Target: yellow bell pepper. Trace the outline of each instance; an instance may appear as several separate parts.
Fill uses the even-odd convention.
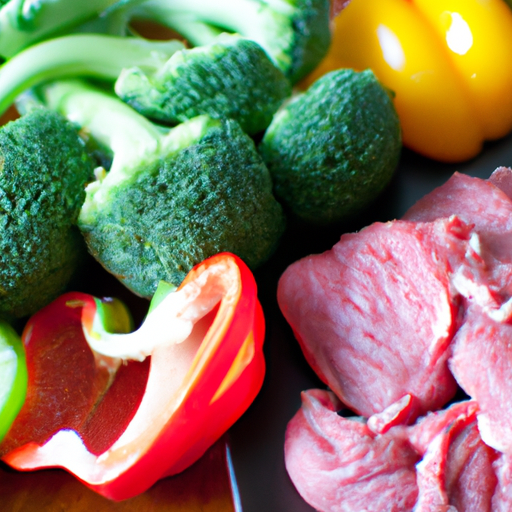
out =
[[[484,141],[501,138],[512,130],[512,11],[503,0],[352,0],[333,20],[333,42],[329,53],[316,71],[308,77],[306,85],[328,71],[342,67],[349,67],[359,70],[371,68],[382,83],[395,93],[395,103],[402,125],[404,145],[430,158],[447,162],[461,162],[476,156],[481,150]]]

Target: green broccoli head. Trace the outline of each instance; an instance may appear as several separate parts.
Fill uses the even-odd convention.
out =
[[[84,254],[85,245],[75,224],[82,204],[85,198],[85,185],[92,175],[93,163],[87,154],[75,128],[59,114],[43,109],[38,109],[6,125],[0,131],[0,316],[7,319],[20,318],[34,312],[55,298],[64,289]]]
[[[79,217],[79,224],[90,251],[104,267],[135,293],[149,297],[154,293],[160,279],[178,285],[193,266],[217,252],[230,251],[241,257],[254,269],[272,254],[284,229],[284,215],[273,195],[270,176],[251,139],[234,120],[218,120],[205,115],[191,119],[170,130],[164,131],[118,99],[81,82],[59,82],[45,86],[43,96],[48,105],[66,114],[102,143],[113,149],[114,156],[111,169],[87,187],[86,198]]]
[[[273,64],[260,46],[255,42],[236,35],[222,34],[211,44],[177,52],[167,62],[164,66],[149,73],[139,67],[125,69],[118,78],[115,88],[117,95],[142,114],[155,120],[175,124],[202,114],[207,114],[215,118],[231,118],[236,120],[247,133],[255,134],[265,130],[270,123],[274,114],[287,96],[291,95],[291,85],[280,70]]]
[[[180,128],[195,131],[197,123],[206,123],[199,137],[181,150],[138,171],[132,178],[122,182],[109,191],[108,201],[89,223],[90,214],[79,223],[92,254],[129,288],[144,296],[152,296],[160,279],[178,285],[194,265],[219,252],[228,251],[237,254],[253,269],[267,259],[275,247],[284,227],[284,220],[281,209],[273,197],[270,177],[251,141],[235,122],[196,118]]]
[[[275,193],[298,217],[314,223],[329,223],[341,220],[367,206],[385,188],[395,171],[401,153],[401,132],[399,120],[389,94],[376,79],[372,71],[368,70],[359,73],[349,69],[330,72],[318,80],[304,93],[298,95],[278,112],[267,130],[259,147],[260,152],[272,175]]]
[[[202,45],[211,40],[211,34],[202,29],[198,29],[198,22],[242,35],[258,43],[267,53],[274,63],[287,77],[294,84],[314,68],[326,54],[331,40],[329,21],[330,5],[329,0],[218,0],[214,2],[210,0],[147,0],[139,5],[128,4],[126,8],[126,17],[138,18],[154,20],[184,34],[193,46]]]

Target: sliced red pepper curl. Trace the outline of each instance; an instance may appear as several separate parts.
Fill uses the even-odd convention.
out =
[[[85,338],[91,347],[95,367],[100,375],[111,372],[110,386],[79,426],[74,428],[61,428],[43,442],[28,442],[6,453],[2,459],[15,469],[30,470],[48,467],[62,467],[75,475],[89,487],[108,498],[120,500],[140,494],[162,477],[180,472],[193,463],[243,414],[260,390],[265,370],[263,353],[264,319],[252,273],[240,259],[228,252],[208,259],[194,268],[178,289],[161,297],[155,296],[146,319],[138,330],[129,334],[109,334],[116,322],[116,307],[84,294],[68,294],[51,305],[34,316],[27,325],[24,336],[31,339],[51,322],[53,334],[65,332]],[[144,391],[131,416],[120,414],[123,427],[116,440],[105,441],[110,434],[101,431],[109,428],[116,419],[109,416],[107,404],[114,404],[122,397],[123,385],[117,382],[129,373],[126,367],[146,364],[150,360]],[[94,431],[102,436],[108,447],[99,453],[94,447]],[[80,312],[80,322],[71,322],[65,308]],[[134,402],[138,392],[136,383],[128,394]],[[145,373],[142,367],[136,370],[139,377]],[[145,363],[129,362],[135,359]]]

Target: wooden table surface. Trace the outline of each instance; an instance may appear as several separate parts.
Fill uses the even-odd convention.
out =
[[[232,494],[230,474],[226,451],[227,444],[225,439],[221,439],[195,464],[177,476],[162,479],[146,492],[133,498],[119,502],[110,501],[89,489],[74,477],[63,470],[55,469],[21,473],[13,470],[4,465],[0,465],[0,511],[5,512],[58,512],[62,511],[87,512],[236,512],[235,503]]]

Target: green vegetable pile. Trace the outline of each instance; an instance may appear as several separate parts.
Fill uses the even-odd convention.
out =
[[[190,269],[208,256],[224,251],[234,252],[254,268],[268,258],[284,228],[284,219],[281,208],[273,196],[270,176],[250,138],[233,119],[215,119],[207,115],[197,116],[165,132],[123,103],[83,82],[61,81],[44,86],[42,90],[45,104],[78,122],[81,127],[96,134],[98,140],[112,149],[113,158],[109,173],[89,185],[78,223],[91,253],[129,288],[144,296],[152,297],[160,279],[178,286]]]
[[[176,287],[194,265],[223,250],[237,254],[254,270],[273,254],[285,229],[285,212],[318,223],[333,222],[367,205],[385,187],[395,169],[400,149],[400,130],[390,97],[370,72],[332,74],[321,79],[305,93],[297,93],[299,81],[311,72],[325,56],[330,43],[329,0],[92,0],[88,2],[8,0],[0,5],[0,114],[15,103],[22,117],[0,129],[0,318],[12,320],[32,314],[63,291],[88,252],[135,294],[150,298],[162,280]],[[137,23],[153,23],[177,34],[167,40],[150,40],[136,32]]]

